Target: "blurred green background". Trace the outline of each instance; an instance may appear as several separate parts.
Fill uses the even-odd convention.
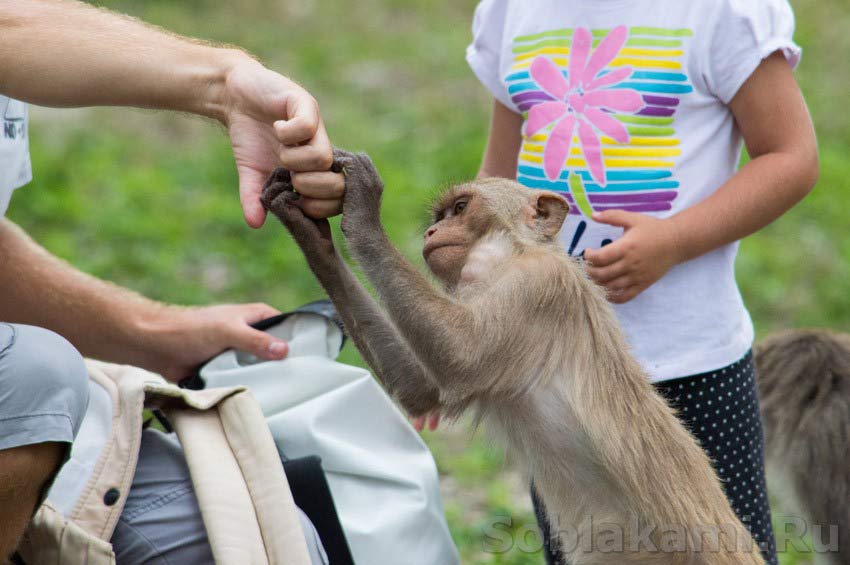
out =
[[[244,225],[236,194],[237,180],[227,139],[220,127],[183,115],[119,109],[56,110],[32,108],[32,141],[35,181],[14,197],[9,215],[50,250],[88,272],[165,301],[189,304],[261,300],[287,310],[323,295],[297,251],[275,220],[255,233]],[[436,187],[474,176],[484,147],[491,101],[463,61],[475,0],[362,0],[356,3],[339,0],[113,0],[101,4],[184,34],[245,47],[273,68],[298,80],[319,99],[330,135],[337,145],[370,152],[387,183],[384,216],[391,237],[417,263],[426,202]],[[813,114],[820,140],[822,172],[816,191],[785,217],[743,243],[738,265],[738,279],[760,335],[785,327],[818,326],[847,330],[850,325],[850,241],[847,224],[850,181],[850,114],[845,108],[850,99],[850,14],[844,0],[793,0],[798,22],[796,38],[805,50],[798,77]],[[460,424],[425,434],[443,475],[444,503],[464,563],[543,563],[533,532],[534,522],[523,481],[507,467],[502,454]],[[507,553],[485,552],[484,529],[502,516],[511,516],[514,530],[526,539]],[[350,347],[342,354],[345,362],[362,363]],[[784,554],[785,564],[806,562]]]

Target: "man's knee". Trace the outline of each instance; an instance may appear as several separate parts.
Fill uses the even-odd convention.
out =
[[[49,438],[54,441],[71,441],[79,429],[87,407],[88,399],[88,373],[81,355],[65,338],[49,330],[32,326],[15,324],[0,324],[0,431],[7,427],[4,423],[5,419],[31,420],[36,424],[39,418],[46,422],[68,419],[73,436],[69,438]]]

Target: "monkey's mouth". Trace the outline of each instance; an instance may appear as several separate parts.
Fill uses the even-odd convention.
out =
[[[427,260],[430,255],[435,251],[439,249],[450,247],[462,247],[463,244],[451,242],[439,242],[437,243],[426,243],[423,247],[422,253],[423,257]]]

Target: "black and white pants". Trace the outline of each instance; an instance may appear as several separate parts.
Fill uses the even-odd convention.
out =
[[[758,402],[752,353],[748,352],[745,357],[729,366],[711,372],[664,381],[656,384],[656,389],[677,411],[680,419],[712,459],[732,508],[748,528],[761,549],[766,562],[771,565],[778,565],[764,472],[764,442]],[[553,565],[566,563],[553,544],[543,507],[532,488],[535,512],[542,531],[547,563]]]

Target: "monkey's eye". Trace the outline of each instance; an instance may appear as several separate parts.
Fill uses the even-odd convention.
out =
[[[453,209],[453,214],[458,215],[463,212],[467,205],[467,201],[465,200],[459,200],[454,204]]]

